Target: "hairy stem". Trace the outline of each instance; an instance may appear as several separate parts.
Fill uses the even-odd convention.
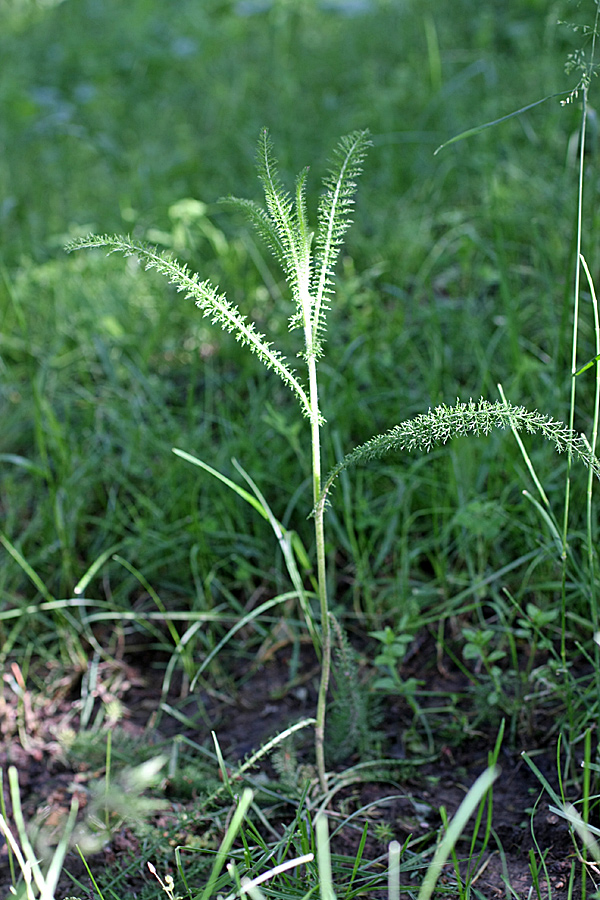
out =
[[[324,748],[326,706],[331,664],[331,640],[328,603],[323,508],[319,515],[315,515],[315,541],[317,560],[317,577],[320,607],[321,629],[321,667],[315,727],[315,752],[317,769],[320,785],[323,791],[327,791],[327,780],[325,767]],[[313,354],[308,359],[309,387],[311,410],[311,429],[313,492],[313,504],[317,503],[321,489],[320,418],[318,400],[318,388],[316,360]]]

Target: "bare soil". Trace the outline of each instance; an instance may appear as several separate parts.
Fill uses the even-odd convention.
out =
[[[9,765],[17,768],[25,820],[43,823],[45,835],[60,835],[73,795],[78,797],[81,815],[85,815],[89,782],[103,773],[101,765],[70,756],[69,739],[78,732],[83,714],[90,729],[98,709],[114,710],[120,733],[155,744],[178,733],[212,749],[210,730],[215,730],[227,762],[233,764],[291,723],[314,714],[317,669],[312,651],[307,647],[293,681],[289,679],[292,648],[283,641],[266,649],[241,677],[235,672],[236,691],[203,691],[184,700],[185,682],[173,683],[167,701],[195,723],[193,728],[164,713],[156,725],[163,675],[149,649],[124,652],[121,660],[100,661],[94,685],[93,710],[83,708],[81,684],[85,673],[76,667],[68,672],[58,666],[35,667],[26,684],[17,662],[7,666],[0,695],[0,753],[6,809],[12,822],[7,772]],[[364,857],[384,862],[385,846],[392,837],[402,844],[409,835],[432,845],[441,822],[439,809],[443,806],[451,817],[477,776],[486,768],[497,730],[469,730],[455,747],[448,743],[442,730],[434,734],[434,753],[416,752],[417,765],[410,764],[414,749],[404,735],[415,733],[413,711],[401,697],[385,703],[380,726],[382,753],[398,760],[398,768],[376,781],[351,784],[337,792],[332,805],[332,824],[368,805],[371,824]],[[493,837],[479,859],[476,886],[483,898],[535,896],[528,852],[537,845],[545,855],[546,871],[541,874],[541,898],[580,897],[579,885],[568,895],[568,878],[576,847],[564,822],[548,810],[549,799],[519,753],[526,749],[550,783],[556,784],[556,748],[546,737],[554,723],[542,711],[524,737],[517,734],[514,747],[506,745],[500,755],[501,774],[493,790]],[[99,853],[87,859],[98,880],[113,867],[129,873],[119,884],[118,896],[133,895],[153,879],[147,871],[143,840],[131,827],[118,829]],[[436,649],[425,639],[409,664],[412,673],[425,683],[425,689],[458,694],[465,676],[447,666],[432,664]],[[358,845],[361,829],[343,828],[333,839],[333,852],[352,856]],[[85,896],[98,896],[75,853],[68,855],[65,869],[90,888]],[[11,882],[6,845],[0,849],[0,896],[8,898]],[[81,888],[65,873],[56,897],[82,896]],[[185,801],[177,797],[176,810],[187,809],[192,822],[197,802],[193,795]],[[167,832],[173,818],[167,810],[155,817],[155,825]],[[450,866],[440,881],[449,885],[455,877]],[[106,716],[97,736],[99,743],[105,742]],[[306,761],[310,762],[310,739],[306,731]],[[505,878],[515,893],[508,895]]]

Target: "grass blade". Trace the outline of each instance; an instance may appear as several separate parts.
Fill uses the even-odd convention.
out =
[[[172,448],[172,452],[181,458],[203,469],[226,485],[260,513],[263,518],[268,519],[268,514],[259,501],[243,488],[209,465],[196,457],[184,451],[177,448]]]
[[[481,774],[469,790],[452,820],[442,840],[437,848],[419,891],[418,900],[427,900],[431,898],[442,869],[471,816],[475,811],[480,802],[500,773],[499,767],[490,767]]]
[[[45,585],[37,574],[32,568],[19,551],[4,534],[0,532],[0,543],[4,546],[7,551],[22,569],[45,599],[50,602],[56,600],[48,590]]]
[[[245,789],[239,801],[235,812],[221,844],[217,852],[215,861],[209,879],[202,893],[195,895],[194,900],[208,900],[212,895],[213,890],[245,816],[252,802],[253,794],[250,789]]]
[[[520,108],[519,109],[497,119],[469,129],[453,137],[438,147],[434,152],[434,156],[438,154],[443,149],[453,144],[469,137],[474,136],[491,127],[501,123],[519,115],[558,96],[564,96],[567,92],[557,92]]]

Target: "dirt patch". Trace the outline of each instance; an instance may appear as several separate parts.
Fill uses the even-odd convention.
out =
[[[289,647],[282,646],[267,653],[234,694],[204,690],[185,699],[185,682],[174,678],[165,697],[162,672],[150,666],[150,656],[139,652],[126,660],[97,662],[92,693],[81,692],[86,671],[61,672],[55,666],[35,672],[35,688],[27,686],[17,665],[5,671],[0,706],[0,753],[6,807],[11,817],[7,770],[12,764],[18,771],[25,819],[43,824],[47,836],[57,838],[64,824],[73,796],[77,796],[82,816],[89,801],[89,783],[101,776],[106,727],[114,728],[118,721],[119,733],[150,748],[176,736],[212,748],[211,730],[216,731],[227,762],[238,761],[289,724],[314,714],[316,673],[312,651],[302,652],[299,668],[291,675]],[[408,838],[432,852],[441,822],[440,807],[451,817],[478,775],[485,769],[496,734],[470,734],[455,748],[439,740],[431,760],[412,766],[409,748],[400,736],[414,728],[414,712],[401,698],[386,703],[380,726],[384,756],[397,758],[397,767],[373,776],[373,780],[343,784],[343,774],[332,804],[332,851],[351,856],[356,853],[365,819],[370,822],[364,857],[381,866],[390,839],[404,843]],[[516,749],[508,748],[500,754],[501,775],[494,786],[492,830],[488,844],[476,854],[476,886],[484,898],[506,897],[506,879],[518,897],[527,897],[533,882],[528,855],[536,842],[545,856],[546,870],[540,873],[541,897],[547,897],[546,877],[550,879],[553,897],[567,896],[568,878],[576,848],[563,821],[548,811],[548,797],[541,797],[541,786]],[[104,872],[111,865],[126,871],[118,889],[136,891],[151,879],[135,828],[121,827],[90,862],[92,871]],[[96,759],[75,760],[69,749],[84,720],[87,728],[97,727],[99,749]],[[555,780],[555,750],[532,738],[524,749],[535,752],[536,764],[552,784]],[[5,845],[0,852],[0,893],[5,897],[11,884]],[[68,856],[67,869],[85,884],[87,877],[78,857]],[[310,738],[307,730],[305,750],[300,744],[299,761],[310,772]],[[187,805],[191,822],[196,812],[193,788],[187,801],[177,797],[178,811]],[[153,819],[167,836],[170,819],[168,809]],[[64,876],[56,897],[73,895],[73,882]],[[419,674],[438,688],[443,677],[429,668]],[[450,672],[444,689],[455,692],[462,676]],[[179,720],[165,711],[157,718],[161,694],[168,707],[178,710]],[[467,837],[457,847],[460,858],[470,856]],[[456,878],[450,865],[441,878],[449,884]],[[273,774],[270,761],[265,761],[267,774]],[[570,896],[577,900],[577,888]]]

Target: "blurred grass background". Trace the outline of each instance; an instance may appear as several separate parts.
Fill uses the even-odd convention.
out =
[[[309,164],[309,206],[314,209],[329,154],[340,136],[355,128],[370,128],[374,143],[360,181],[355,220],[344,253],[322,371],[322,405],[330,427],[325,440],[325,469],[353,445],[434,404],[483,395],[495,400],[500,380],[509,399],[564,419],[567,415],[579,108],[554,99],[434,156],[434,150],[450,136],[576,84],[563,70],[567,55],[582,39],[557,21],[587,15],[574,3],[531,0],[477,4],[469,0],[177,0],[165,5],[143,0],[66,0],[60,3],[5,0],[0,5],[0,361],[2,530],[56,597],[67,597],[94,559],[113,545],[146,576],[169,608],[206,609],[221,603],[240,610],[287,585],[269,528],[221,486],[170,453],[180,446],[233,477],[234,456],[259,484],[278,516],[310,543],[307,431],[285,391],[233,340],[212,329],[191,304],[130,261],[62,251],[66,239],[88,232],[126,231],[166,247],[220,287],[293,358],[295,337],[287,332],[288,299],[282,275],[243,223],[217,205],[224,194],[261,198],[253,164],[260,127],[270,128],[283,175],[290,180]],[[335,494],[329,525],[330,551],[338,566],[334,607],[398,624],[449,615],[466,602],[506,605],[500,587],[509,584],[519,602],[556,603],[559,573],[556,549],[535,511],[520,495],[531,482],[510,435],[496,436],[350,474]],[[149,602],[134,578],[109,560],[87,591],[117,608]],[[6,609],[40,596],[13,556],[2,550],[0,597]],[[591,139],[585,213],[586,255],[593,272],[598,253],[596,143]],[[566,462],[532,441],[531,455],[560,516]],[[592,389],[581,383],[576,428],[589,427]],[[594,355],[589,302],[584,302],[581,361]],[[572,610],[585,617],[587,600],[574,570]],[[583,507],[585,474],[577,473],[573,508]],[[46,631],[49,653],[57,634]]]

